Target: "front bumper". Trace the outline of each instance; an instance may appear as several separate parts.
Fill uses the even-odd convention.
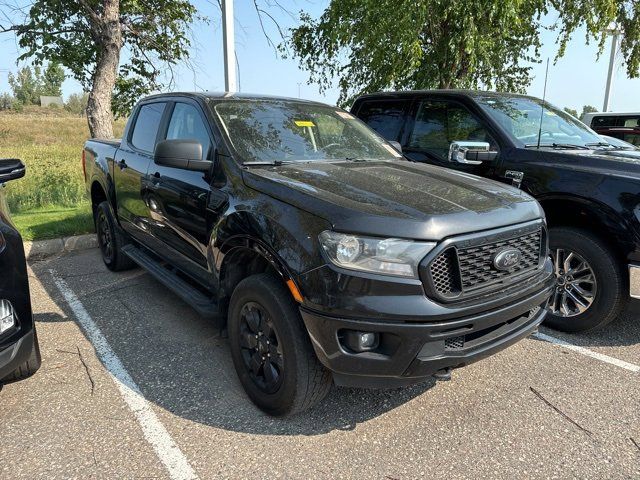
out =
[[[334,380],[337,385],[367,387],[394,387],[415,383],[440,371],[461,367],[492,355],[536,331],[545,316],[545,308],[539,308],[545,304],[554,286],[554,279],[550,276],[536,292],[507,305],[461,318],[434,321],[425,316],[424,322],[372,321],[334,317],[301,308],[301,313],[317,355],[321,362],[334,373]],[[349,330],[379,333],[380,342],[375,351],[356,353],[345,347],[342,332]]]

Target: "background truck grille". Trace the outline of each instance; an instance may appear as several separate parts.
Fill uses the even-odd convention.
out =
[[[506,278],[534,269],[539,265],[544,238],[542,227],[533,231],[513,238],[477,245],[470,247],[459,248],[454,245],[441,252],[428,266],[432,289],[440,296],[448,299],[457,298],[462,294],[485,288]],[[516,248],[521,252],[522,256],[519,263],[509,270],[499,270],[494,267],[493,260],[496,253],[506,248]]]

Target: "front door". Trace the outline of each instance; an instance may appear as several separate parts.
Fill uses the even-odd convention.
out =
[[[147,201],[154,223],[154,236],[169,248],[162,252],[169,262],[204,283],[208,283],[211,278],[207,254],[211,219],[213,212],[208,211],[208,202],[211,190],[211,172],[197,172],[163,166],[152,163],[149,170],[150,192]],[[213,145],[212,136],[206,120],[198,104],[185,99],[171,104],[171,112],[163,139],[183,139],[196,140],[202,145],[203,159],[213,159]]]
[[[141,105],[136,113],[126,138],[122,139],[121,146],[114,159],[114,177],[116,192],[117,210],[122,227],[131,235],[146,245],[149,240],[150,229],[149,222],[149,209],[144,199],[147,182],[147,172],[152,160],[159,129],[167,102],[155,102]]]
[[[474,165],[450,162],[448,158],[450,144],[455,141],[471,141],[488,142],[492,151],[498,151],[499,147],[497,143],[479,118],[460,103],[452,100],[431,98],[425,98],[416,102],[412,110],[413,121],[409,123],[404,135],[402,148],[404,155],[412,160],[464,171],[483,176],[492,176],[492,166],[498,161]]]

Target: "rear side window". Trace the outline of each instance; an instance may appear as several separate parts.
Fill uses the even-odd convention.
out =
[[[144,105],[140,108],[131,137],[131,144],[138,149],[150,153],[154,151],[158,130],[163,114],[166,103],[154,103]]]
[[[198,110],[193,105],[182,103],[176,103],[172,114],[167,133],[166,139],[197,140],[202,146],[203,157],[206,159],[210,150],[211,142],[209,134],[207,129]]]
[[[632,128],[636,128],[640,126],[640,116],[627,116],[629,115],[613,116],[608,115],[606,116],[595,116],[592,121],[591,127],[594,128],[621,127]]]
[[[409,102],[406,100],[383,100],[379,101],[367,101],[363,103],[356,115],[387,140],[397,141],[406,118],[405,114],[406,108]]]

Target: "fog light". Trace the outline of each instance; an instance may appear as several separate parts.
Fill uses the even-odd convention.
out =
[[[379,344],[379,337],[378,333],[353,331],[345,331],[345,343],[348,348],[356,352],[362,352],[374,350]]]
[[[10,302],[6,300],[0,300],[0,335],[14,327],[16,325],[16,321],[13,308]]]

